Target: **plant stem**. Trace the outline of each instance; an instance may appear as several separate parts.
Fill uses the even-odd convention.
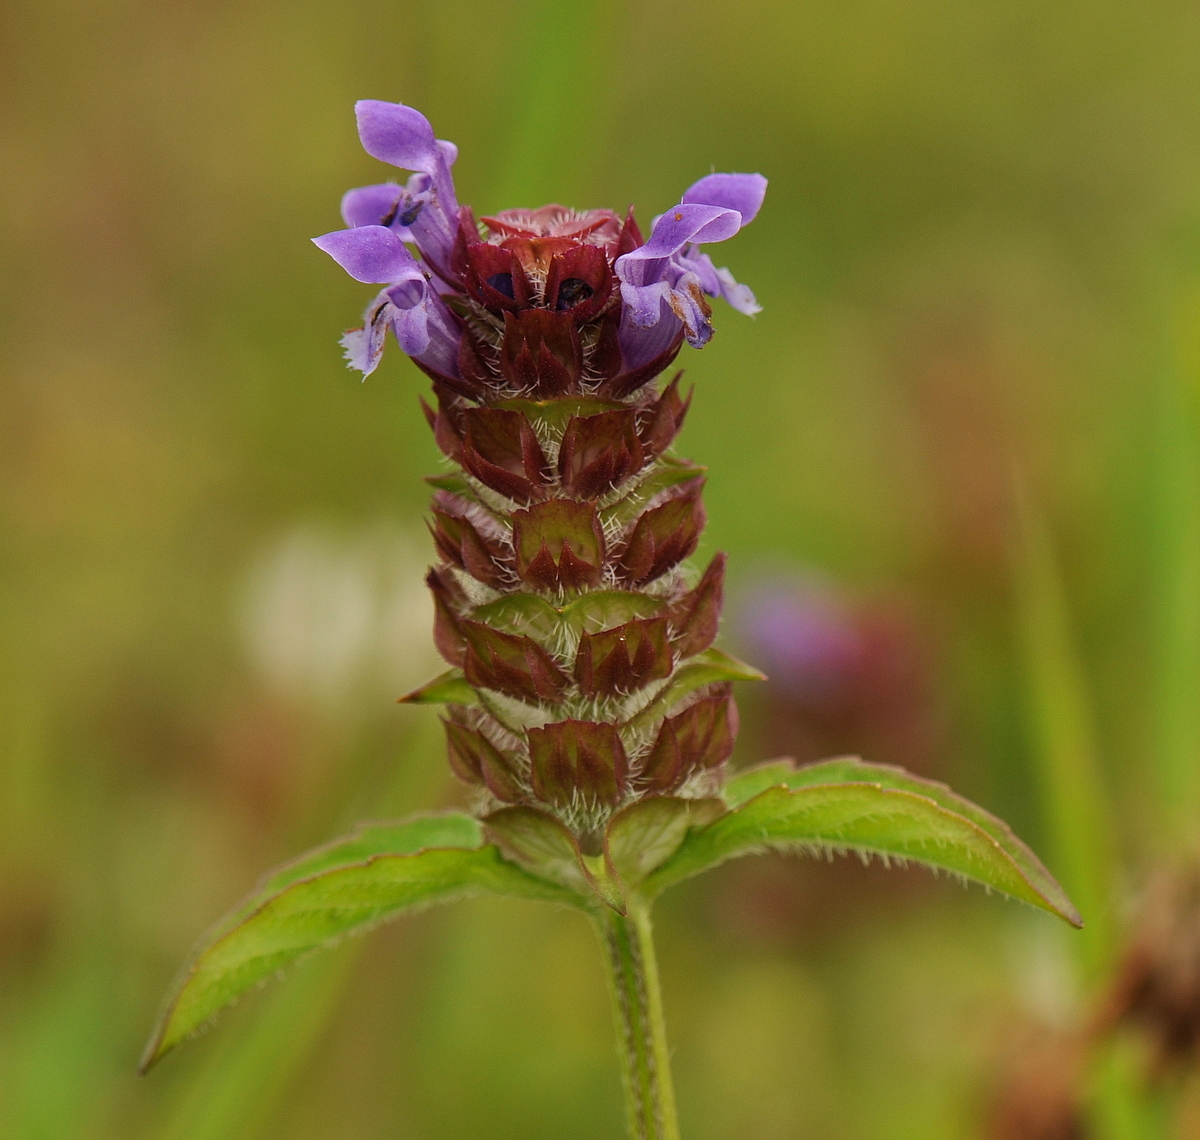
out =
[[[648,907],[638,907],[624,917],[608,910],[594,918],[605,950],[617,1033],[630,1136],[635,1140],[680,1140],[657,966]]]

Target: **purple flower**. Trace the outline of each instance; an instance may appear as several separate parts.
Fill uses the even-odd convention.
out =
[[[699,251],[702,244],[729,239],[756,216],[765,195],[767,180],[759,174],[712,174],[693,184],[684,194],[679,205],[656,219],[649,239],[642,247],[618,258],[615,268],[625,306],[622,334],[633,338],[634,330],[649,329],[665,322],[669,328],[682,328],[692,347],[703,347],[711,337],[710,309],[703,296],[722,296],[737,310],[751,316],[761,310],[748,287],[738,284],[727,269],[716,269],[708,255]]]
[[[456,282],[448,267],[459,225],[459,209],[450,168],[458,156],[453,143],[435,139],[430,123],[418,111],[404,105],[364,99],[356,104],[358,131],[364,150],[377,159],[414,172],[403,187],[390,183],[351,190],[342,199],[342,215],[349,226],[381,225],[393,229],[404,240],[413,242],[430,268],[450,284]]]
[[[712,335],[707,296],[722,296],[742,313],[758,312],[753,294],[700,250],[701,244],[728,239],[757,214],[767,183],[760,175],[713,174],[692,185],[679,205],[657,220],[646,243],[631,215],[623,220],[609,210],[575,211],[555,204],[534,210],[507,210],[477,225],[469,209],[458,205],[451,170],[458,153],[452,143],[436,139],[428,121],[410,106],[363,100],[356,105],[360,138],[368,154],[413,173],[404,185],[387,183],[353,189],[343,197],[340,211],[349,228],[313,240],[357,280],[385,286],[367,309],[362,327],[342,338],[350,365],[368,374],[377,366],[389,327],[408,356],[447,390],[472,400],[487,391],[544,397],[571,392],[623,397],[635,391],[671,364],[684,338],[700,348]]]
[[[460,333],[450,313],[420,265],[396,233],[378,224],[330,233],[314,240],[315,245],[331,255],[354,279],[366,283],[383,283],[387,286],[368,307],[363,328],[349,331],[342,339],[350,364],[367,375],[376,369],[381,356],[387,328],[392,327],[403,351],[419,362],[434,366],[453,367]]]

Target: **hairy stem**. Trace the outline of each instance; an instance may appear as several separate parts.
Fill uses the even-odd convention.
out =
[[[609,910],[595,919],[606,953],[610,990],[612,994],[630,1136],[635,1140],[680,1140],[658,973],[648,906],[630,910],[627,918]]]

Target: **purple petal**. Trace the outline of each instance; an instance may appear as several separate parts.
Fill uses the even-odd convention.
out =
[[[348,330],[338,341],[344,350],[343,354],[348,367],[362,372],[364,379],[375,371],[382,356],[383,338],[376,336],[371,329],[364,327]]]
[[[441,158],[432,128],[427,119],[413,108],[400,104],[374,100],[359,100],[355,106],[359,135],[364,149],[373,157],[405,169],[433,174]]]
[[[715,271],[721,283],[721,294],[727,303],[737,311],[749,316],[753,316],[762,311],[762,306],[757,303],[755,295],[749,287],[736,281],[730,271],[723,267]]]
[[[698,277],[692,273],[685,273],[669,295],[667,300],[675,314],[683,324],[687,341],[693,348],[702,348],[712,339],[713,329]]]
[[[427,347],[415,354],[422,364],[441,374],[454,377],[458,375],[458,358],[462,333],[459,325],[442,300],[430,290],[422,310],[426,313],[428,341]]]
[[[705,293],[711,296],[719,296],[722,290],[720,277],[710,257],[700,251],[698,247],[692,246],[675,258],[675,262],[687,271],[696,275]]]
[[[414,212],[406,215],[411,218],[406,233],[417,246],[425,261],[434,272],[446,280],[455,280],[450,267],[456,232],[456,216],[448,215],[440,202],[427,202]]]
[[[622,282],[621,291],[624,312],[633,324],[642,328],[648,328],[657,324],[661,317],[664,303],[670,292],[670,285],[663,280],[645,285],[635,285]]]
[[[352,189],[345,193],[341,201],[341,215],[348,226],[353,228],[387,224],[386,219],[394,218],[404,188],[394,183],[386,183]]]
[[[428,314],[424,306],[416,306],[405,309],[393,307],[392,316],[393,329],[402,350],[408,355],[413,357],[421,355],[429,347],[430,337]]]
[[[457,376],[457,363],[461,330],[442,300],[431,288],[427,291],[424,301],[407,309],[399,308],[392,303],[390,295],[395,291],[394,287],[380,293],[369,305],[364,315],[364,326],[347,332],[341,339],[348,365],[368,375],[376,369],[382,356],[387,329],[391,327],[403,351],[436,371],[449,376]]]
[[[366,283],[391,283],[420,272],[419,267],[398,236],[382,226],[370,225],[352,229],[337,231],[312,239],[314,244],[332,257],[356,280]]]
[[[423,277],[419,275],[407,277],[385,291],[390,302],[398,309],[409,310],[419,305],[425,300],[427,293],[427,284]]]
[[[758,174],[715,173],[696,181],[683,195],[681,202],[711,205],[737,211],[741,216],[741,225],[746,226],[754,219],[762,205],[768,183],[766,178]]]
[[[628,303],[623,310],[618,335],[625,369],[631,371],[648,363],[668,350],[678,334],[681,325],[669,307],[660,297],[659,303],[661,311],[652,326],[642,326],[634,323]]]
[[[684,254],[676,257],[675,261],[697,277],[704,292],[711,296],[722,296],[736,311],[752,316],[762,311],[749,287],[737,282],[727,268],[716,268],[708,255],[693,247]]]
[[[449,263],[458,227],[458,205],[451,169],[459,153],[453,143],[435,138],[429,121],[413,108],[400,104],[365,99],[356,104],[359,132],[364,148],[374,157],[414,172],[399,199],[400,208],[390,226],[417,245],[426,261],[437,274],[449,280],[453,278]]]
[[[657,218],[649,240],[641,247],[626,255],[620,260],[662,258],[671,256],[688,244],[723,241],[735,235],[741,226],[740,216],[736,211],[705,204],[681,204]]]
[[[662,279],[666,273],[671,258],[689,243],[705,241],[711,242],[724,240],[735,235],[740,227],[740,215],[735,211],[702,204],[681,204],[656,219],[650,238],[644,245],[616,259],[615,270],[622,282],[637,286],[646,286]]]

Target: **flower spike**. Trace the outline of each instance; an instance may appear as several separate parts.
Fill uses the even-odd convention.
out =
[[[700,179],[643,235],[632,215],[551,205],[502,211],[479,221],[457,201],[451,170],[457,153],[418,111],[401,104],[367,100],[356,104],[360,141],[371,156],[410,173],[407,179],[350,189],[340,203],[346,227],[313,240],[354,278],[381,287],[359,328],[344,337],[349,363],[367,374],[377,366],[389,328],[406,354],[433,379],[437,406],[424,408],[438,446],[461,473],[438,478],[430,526],[440,562],[426,577],[436,604],[435,642],[458,678],[442,692],[478,694],[470,708],[451,700],[447,729],[452,768],[479,796],[483,813],[516,804],[555,819],[578,843],[593,849],[609,817],[647,796],[708,796],[720,784],[737,723],[728,683],[755,674],[712,649],[721,610],[724,558],[719,555],[700,579],[684,567],[704,530],[703,470],[671,454],[690,401],[679,393],[679,377],[662,386],[654,383],[687,341],[699,348],[712,336],[710,297],[723,296],[740,312],[758,312],[752,293],[709,260],[700,247],[732,238],[760,212],[767,181],[758,174],[711,174]]]

